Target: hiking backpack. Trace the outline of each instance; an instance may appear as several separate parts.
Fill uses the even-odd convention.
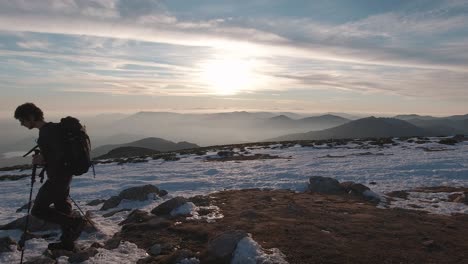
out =
[[[90,155],[91,146],[90,139],[86,132],[86,128],[80,124],[79,120],[70,116],[61,119],[59,126],[61,132],[63,145],[64,157],[64,164],[66,169],[73,175],[77,176],[86,173],[93,164],[92,163]]]

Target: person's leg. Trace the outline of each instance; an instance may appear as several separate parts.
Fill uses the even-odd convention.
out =
[[[64,185],[47,180],[44,184],[40,189],[38,193],[32,210],[32,214],[42,220],[58,224],[62,226],[66,225],[72,222],[74,218],[71,213],[71,205],[68,200],[69,187],[66,185]],[[54,208],[49,207],[53,202]]]
[[[54,206],[57,211],[65,215],[70,216],[63,225],[61,225],[62,232],[62,236],[60,238],[61,241],[66,244],[72,244],[80,235],[84,225],[83,219],[79,216],[73,216],[72,211],[72,205],[69,198],[69,194],[70,188],[63,188],[63,192],[62,192],[56,196],[56,200],[54,200]]]
[[[49,208],[53,201],[54,200],[51,194],[52,192],[51,185],[50,181],[47,180],[41,187],[38,192],[34,201],[34,204],[31,211],[31,214],[36,217],[42,220],[51,222],[56,223],[54,220],[49,217]]]

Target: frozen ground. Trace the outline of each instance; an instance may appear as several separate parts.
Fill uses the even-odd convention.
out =
[[[102,241],[111,236],[120,228],[116,224],[127,217],[128,212],[119,213],[109,218],[102,217],[103,212],[98,211],[100,206],[85,206],[87,202],[96,199],[106,199],[129,187],[151,184],[168,191],[171,196],[190,196],[228,189],[261,188],[290,189],[300,191],[305,190],[310,176],[320,176],[333,177],[340,181],[353,181],[365,184],[375,192],[382,194],[392,191],[410,189],[414,187],[442,185],[468,187],[468,141],[452,146],[437,144],[438,138],[432,138],[430,143],[420,144],[396,141],[399,145],[381,147],[369,144],[359,145],[350,143],[346,145],[330,147],[326,146],[301,147],[300,145],[284,148],[279,145],[272,145],[268,148],[258,147],[247,148],[251,155],[259,153],[281,156],[281,159],[217,162],[205,162],[206,156],[182,155],[178,161],[150,160],[144,163],[129,163],[121,165],[114,163],[96,165],[96,178],[90,173],[74,179],[72,185],[72,196],[85,211],[91,210],[94,214],[93,218],[103,233],[95,237],[84,233],[80,239],[84,244],[96,241]],[[29,191],[29,178],[17,181],[0,181],[0,192],[2,199],[0,214],[0,224],[5,224],[23,215],[15,211],[27,202]],[[420,194],[410,193],[410,201],[397,200],[391,205],[414,209],[415,204],[434,213],[450,214],[455,212],[468,213],[466,205],[445,202],[441,194]],[[128,250],[132,245],[123,245],[120,251],[112,253],[104,250],[97,256],[98,260],[90,260],[86,263],[131,263],[135,260],[144,256],[144,251]],[[123,202],[118,208],[140,208],[149,211],[163,201],[162,199],[144,202]],[[40,255],[47,245],[47,241],[40,239],[28,241],[27,257]],[[0,254],[0,263],[12,263],[18,260],[18,252]],[[0,237],[9,235],[16,240],[19,240],[20,231],[0,231]],[[9,171],[0,174],[23,174],[29,172]],[[206,155],[215,156],[218,150],[214,150]],[[37,182],[35,186],[35,193],[41,184]],[[123,252],[121,260],[115,260],[120,256],[118,252]]]

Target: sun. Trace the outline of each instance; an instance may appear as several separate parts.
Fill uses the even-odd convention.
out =
[[[245,59],[231,58],[225,58],[223,59],[216,59],[205,62],[200,65],[201,71],[201,81],[206,85],[216,94],[223,95],[230,95],[238,93],[239,91],[248,89],[252,87],[255,81],[254,75],[253,62]]]

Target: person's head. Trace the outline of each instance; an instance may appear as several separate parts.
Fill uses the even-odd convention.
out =
[[[15,119],[17,119],[20,121],[21,125],[26,127],[30,129],[37,127],[37,123],[42,123],[44,120],[44,118],[42,110],[32,103],[26,103],[17,107],[14,114]]]

